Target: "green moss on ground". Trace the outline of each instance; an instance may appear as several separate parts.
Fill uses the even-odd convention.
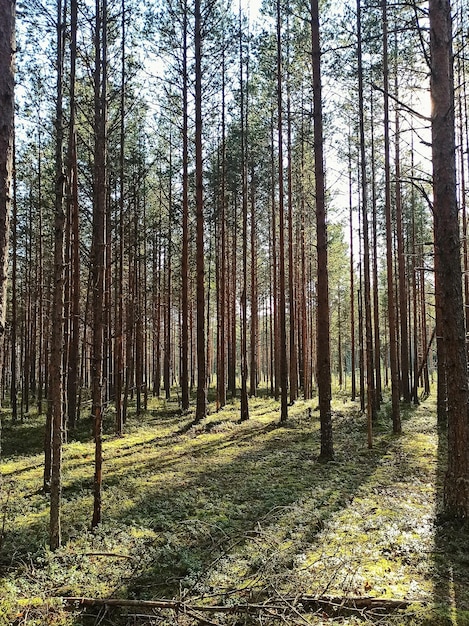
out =
[[[278,427],[279,404],[267,398],[250,399],[250,421],[239,424],[239,408],[236,403],[210,415],[204,424],[190,427],[191,415],[180,415],[175,404],[154,399],[147,415],[129,420],[125,437],[114,437],[110,415],[104,442],[103,524],[92,534],[89,529],[92,506],[93,446],[84,423],[78,439],[64,446],[63,501],[63,547],[53,554],[47,549],[48,497],[42,493],[42,455],[38,453],[44,417],[32,415],[25,423],[6,427],[6,455],[1,462],[0,512],[4,525],[0,547],[0,624],[48,624],[61,625],[134,623],[129,616],[65,610],[58,599],[62,596],[123,597],[139,599],[184,598],[194,602],[231,604],[305,595],[358,596],[404,599],[415,604],[397,614],[375,615],[350,612],[346,615],[305,614],[287,618],[319,625],[334,620],[346,624],[377,622],[389,624],[467,624],[469,612],[467,530],[437,522],[446,447],[436,434],[434,402],[430,399],[404,414],[404,436],[393,437],[385,406],[375,428],[373,449],[366,448],[366,423],[355,404],[341,399],[334,407],[335,462],[318,464],[319,440],[318,415],[312,403],[298,402],[290,409],[290,422],[284,427]],[[154,623],[171,624],[175,615],[165,611],[154,617]],[[234,616],[216,615],[214,624],[235,624]],[[259,616],[243,617],[241,623],[261,623]],[[287,619],[261,616],[270,623]],[[185,616],[183,623],[198,623]]]

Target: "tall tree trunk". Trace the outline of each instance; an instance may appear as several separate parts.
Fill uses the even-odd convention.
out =
[[[18,406],[17,359],[17,336],[18,314],[18,304],[17,300],[18,286],[18,222],[16,188],[16,172],[15,163],[13,163],[13,200],[12,223],[12,264],[11,287],[11,364],[11,377],[10,396],[12,412],[12,422],[16,424],[18,415]],[[13,145],[13,156],[15,153],[15,148]]]
[[[276,206],[275,183],[275,164],[274,141],[274,115],[272,109],[271,114],[271,138],[270,145],[271,167],[271,226],[272,230],[270,239],[271,243],[270,253],[272,274],[271,293],[271,306],[273,321],[272,362],[273,360],[272,375],[274,396],[277,400],[279,396],[280,378],[280,350],[279,327],[278,269],[277,237],[278,235],[276,225]]]
[[[225,55],[223,49],[222,56],[222,100],[221,105],[222,109],[221,114],[221,163],[220,186],[220,210],[219,229],[220,233],[218,287],[218,336],[217,340],[218,346],[217,369],[217,400],[219,409],[226,405],[226,304],[227,300],[226,287],[226,104],[225,100],[226,92],[226,78]]]
[[[187,0],[184,0],[183,15],[183,27],[182,92],[183,107],[182,134],[182,235],[181,270],[181,375],[181,394],[182,410],[185,412],[189,410],[190,401],[189,396],[189,218],[188,171],[188,80],[187,57],[188,48],[187,37],[188,28],[187,19]]]
[[[7,301],[7,285],[10,213],[12,194],[13,169],[14,127],[14,64],[15,42],[15,12],[16,4],[14,0],[0,0],[0,380],[2,379],[3,365],[3,347]],[[1,436],[1,421],[0,423],[0,438]]]
[[[385,204],[386,226],[386,253],[387,275],[388,314],[389,330],[389,348],[391,379],[392,411],[393,433],[401,434],[399,377],[398,362],[396,305],[394,291],[393,237],[392,226],[391,199],[390,158],[389,121],[389,86],[388,53],[387,5],[386,0],[381,0],[383,32],[383,79],[384,101],[384,146],[385,168]]]
[[[277,113],[278,135],[278,187],[279,205],[278,209],[279,223],[279,243],[278,250],[279,258],[278,281],[279,295],[278,299],[279,315],[279,367],[281,408],[280,423],[286,422],[288,417],[288,376],[286,323],[285,272],[284,199],[283,146],[283,122],[282,99],[282,49],[281,26],[281,0],[277,0]]]
[[[101,520],[102,456],[103,385],[104,325],[104,284],[105,262],[105,224],[107,192],[106,142],[107,138],[107,94],[106,90],[107,58],[106,50],[107,44],[107,0],[96,0],[94,99],[95,113],[94,123],[95,139],[94,154],[92,244],[91,262],[93,315],[93,330],[91,364],[92,406],[92,417],[94,421],[95,456],[94,491],[94,504],[92,520],[92,527],[97,526]]]
[[[375,373],[375,406],[377,412],[382,401],[381,358],[380,318],[379,311],[379,297],[380,293],[379,286],[378,261],[378,225],[377,212],[376,165],[375,161],[376,153],[375,148],[374,125],[372,122],[371,129],[371,178],[372,200],[372,238],[373,260],[372,274],[373,276],[373,312],[374,334],[374,347],[375,355],[374,359]],[[374,107],[373,88],[370,94],[370,115],[372,120],[374,120]]]
[[[248,105],[245,106],[245,100],[248,82],[248,76],[246,79],[246,92],[244,87],[243,70],[243,64],[242,17],[241,4],[240,2],[239,13],[239,31],[240,95],[241,139],[241,171],[242,193],[242,239],[243,243],[242,250],[242,289],[240,302],[241,312],[241,385],[240,420],[245,422],[249,417],[249,409],[247,387],[247,379],[248,375],[247,368],[247,272],[248,216],[247,154],[247,142],[248,128],[247,113]]]
[[[171,377],[171,319],[172,297],[172,213],[173,209],[172,204],[172,148],[171,133],[170,131],[169,160],[169,175],[167,227],[167,245],[165,257],[166,263],[166,288],[165,321],[164,325],[165,329],[164,346],[163,374],[165,397],[168,401],[170,399]]]
[[[121,2],[121,74],[119,122],[119,192],[118,215],[118,240],[116,294],[116,314],[115,347],[114,351],[115,359],[115,395],[116,417],[116,433],[122,436],[124,423],[123,414],[124,355],[124,327],[124,296],[123,291],[124,269],[124,196],[125,188],[124,184],[125,166],[125,132],[126,76],[125,51],[126,34],[125,23],[125,0]]]
[[[250,344],[250,395],[256,397],[259,374],[259,324],[258,311],[259,305],[258,300],[257,277],[257,238],[256,215],[256,181],[253,157],[251,156],[250,204],[250,218],[251,230],[250,235],[251,239],[250,243],[251,255],[251,292],[250,296],[251,304],[251,321]]]
[[[353,220],[353,187],[351,140],[350,133],[348,146],[349,154],[348,172],[349,176],[349,217],[350,257],[350,267],[349,271],[350,279],[350,322],[351,344],[351,400],[355,401],[357,393],[356,384],[356,353],[355,338],[356,334],[355,329],[355,279],[354,256],[354,243]]]
[[[290,85],[290,77],[288,74],[287,79],[287,189],[288,235],[288,275],[289,311],[289,369],[290,391],[290,403],[292,404],[298,399],[298,353],[296,337],[296,322],[295,279],[294,254],[293,219],[293,205],[292,138],[291,102]]]
[[[395,109],[395,197],[396,219],[397,256],[398,274],[398,285],[399,319],[401,387],[402,395],[404,402],[410,403],[411,399],[410,389],[409,356],[409,333],[407,299],[407,283],[404,242],[403,223],[403,217],[400,166],[400,122],[398,105]],[[396,59],[394,71],[395,75],[394,83],[395,97],[398,98],[398,78],[397,73],[398,71]],[[398,52],[396,43],[395,58],[397,59]]]
[[[357,51],[358,73],[359,111],[360,167],[361,196],[362,208],[363,248],[363,273],[366,347],[365,355],[366,363],[366,374],[367,396],[366,408],[367,416],[367,431],[368,447],[371,448],[373,443],[372,425],[376,417],[375,388],[374,353],[371,307],[370,266],[370,255],[368,209],[368,188],[366,156],[364,108],[363,73],[362,50],[361,15],[361,1],[357,0]]]
[[[451,7],[449,0],[429,0],[430,43],[431,55],[432,141],[435,255],[438,260],[435,266],[435,274],[438,287],[435,292],[441,304],[437,309],[439,331],[443,338],[447,376],[448,456],[448,466],[444,486],[444,505],[447,513],[458,518],[467,519],[469,515],[469,444],[467,358],[466,350],[461,268],[459,223],[456,190],[455,134]]]
[[[318,0],[311,0],[311,36],[313,77],[314,161],[316,204],[317,255],[317,296],[318,300],[317,309],[317,373],[321,434],[321,448],[319,457],[320,461],[328,461],[334,458],[331,407],[331,368],[330,345],[330,320],[329,301],[326,204],[325,194],[323,128],[320,37]]]
[[[204,256],[204,212],[203,177],[202,126],[202,22],[200,0],[195,0],[195,21],[194,25],[195,41],[195,159],[196,209],[196,299],[197,315],[196,328],[197,350],[197,396],[195,422],[199,422],[205,418],[207,411],[207,385],[205,347],[205,279]]]
[[[49,373],[50,377],[48,394],[51,406],[52,428],[52,456],[50,502],[50,546],[53,551],[61,545],[61,490],[63,415],[62,381],[62,358],[64,303],[64,246],[65,212],[64,202],[65,198],[65,177],[63,158],[63,139],[64,135],[63,120],[63,84],[64,38],[65,26],[62,13],[62,0],[57,1],[57,72],[55,129],[56,133],[55,160],[55,207],[54,230],[54,271],[51,344]]]
[[[78,174],[76,137],[76,109],[75,94],[77,43],[78,15],[78,5],[77,0],[71,0],[70,7],[70,32],[71,36],[70,49],[70,113],[68,147],[68,161],[67,165],[68,173],[69,197],[68,204],[70,227],[70,267],[69,271],[70,279],[70,334],[67,379],[67,419],[69,428],[74,430],[78,414],[78,406],[77,402],[78,390],[80,318],[80,267],[79,242]]]

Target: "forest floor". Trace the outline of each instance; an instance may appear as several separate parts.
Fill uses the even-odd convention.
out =
[[[434,398],[403,411],[403,436],[392,436],[388,405],[383,407],[374,430],[374,448],[367,448],[365,419],[356,404],[340,398],[333,403],[335,462],[319,464],[319,417],[314,403],[298,402],[290,408],[290,422],[280,428],[278,403],[268,398],[250,399],[250,421],[239,423],[239,406],[235,403],[210,415],[200,426],[191,426],[192,415],[181,415],[175,402],[154,399],[146,416],[129,418],[123,438],[112,434],[113,413],[107,413],[104,447],[103,523],[91,533],[93,449],[88,420],[83,420],[76,438],[64,446],[62,527],[64,546],[52,554],[48,548],[48,497],[42,490],[44,416],[30,416],[13,426],[7,410],[3,410],[3,446],[0,470],[0,625],[134,625],[349,624],[469,625],[469,530],[443,521],[438,513],[445,463],[446,436],[437,437]],[[63,599],[71,598],[134,600],[118,607]],[[172,599],[149,606],[139,601]]]

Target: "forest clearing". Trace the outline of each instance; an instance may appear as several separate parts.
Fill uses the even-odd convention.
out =
[[[63,546],[54,552],[48,550],[48,496],[42,492],[43,462],[41,421],[33,416],[14,426],[6,419],[2,462],[0,623],[20,625],[221,624],[410,624],[461,625],[469,623],[469,563],[467,557],[468,529],[438,518],[447,438],[437,436],[434,397],[403,411],[403,436],[392,436],[387,403],[382,408],[372,450],[367,448],[365,417],[344,395],[333,403],[333,418],[336,453],[335,462],[319,463],[319,423],[314,403],[300,401],[292,408],[287,424],[279,426],[277,401],[260,397],[250,400],[251,420],[240,423],[237,403],[209,415],[203,424],[191,426],[193,415],[181,416],[176,403],[154,399],[149,413],[137,420],[133,415],[123,438],[107,432],[104,441],[103,522],[91,533],[93,446],[86,420],[80,425],[80,436],[63,446]],[[124,600],[122,606],[81,606],[80,601],[66,603],[66,597]],[[125,606],[125,601],[158,600],[175,600],[174,608]],[[359,605],[358,600],[373,598],[375,603]]]

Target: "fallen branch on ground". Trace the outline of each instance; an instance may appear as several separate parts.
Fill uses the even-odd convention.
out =
[[[255,613],[274,610],[283,611],[294,606],[297,610],[310,611],[324,610],[336,613],[342,610],[374,611],[378,610],[389,612],[406,608],[413,604],[424,604],[415,601],[374,597],[325,597],[303,596],[302,597],[278,598],[273,598],[261,604],[257,603],[241,603],[230,605],[212,605],[194,604],[184,601],[163,599],[155,600],[139,600],[112,598],[63,597],[62,599],[65,605],[69,605],[85,607],[95,607],[104,606],[111,607],[147,609],[167,609],[182,613],[186,612],[235,613]]]

